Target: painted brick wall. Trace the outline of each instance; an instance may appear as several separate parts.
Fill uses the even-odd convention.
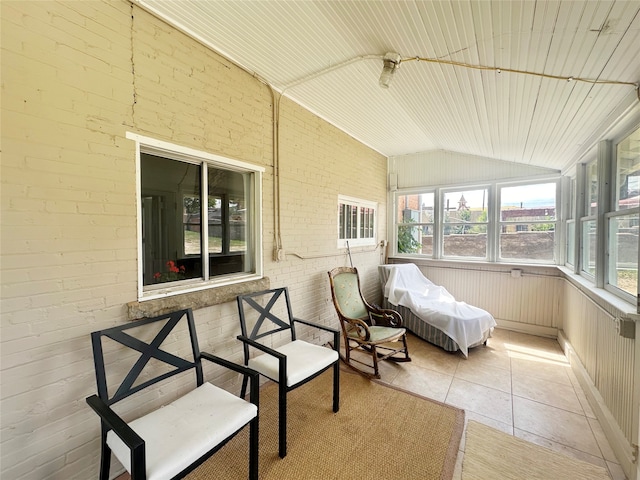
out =
[[[386,239],[386,159],[288,100],[281,100],[280,172],[282,241],[286,260],[274,262],[272,98],[268,87],[220,56],[124,0],[81,2],[27,2],[10,0],[1,2],[2,92],[2,276],[0,477],[15,479],[85,479],[97,476],[99,421],[83,399],[96,391],[88,333],[126,321],[126,303],[136,299],[137,273],[134,143],[124,137],[128,131],[260,165],[266,168],[263,187],[263,225],[265,272],[273,286],[289,286],[295,315],[338,326],[331,302],[326,271],[350,263],[347,255],[336,247],[338,193],[379,202],[378,239]],[[241,358],[238,319],[234,302],[195,311],[201,348],[238,362]],[[375,302],[379,297],[376,269],[382,258],[381,249],[371,247],[352,250],[353,263],[361,272],[367,294]],[[209,380],[237,392],[238,378],[215,369],[207,373]],[[308,330],[301,336],[319,343],[327,340]],[[149,404],[162,402],[157,393]]]

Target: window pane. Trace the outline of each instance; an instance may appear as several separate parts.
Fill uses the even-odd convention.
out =
[[[372,208],[360,207],[360,238],[374,238],[374,222],[375,210]]]
[[[475,190],[448,192],[444,194],[444,222],[487,222],[487,204],[488,198],[486,189]]]
[[[470,190],[449,192],[444,193],[443,208],[444,212],[443,233],[443,256],[486,258],[487,254],[487,211],[488,193],[487,189]]]
[[[397,223],[433,223],[434,205],[434,192],[421,194],[399,195],[397,198],[398,213],[397,218]]]
[[[501,221],[507,221],[522,222],[546,220],[552,221],[556,221],[556,183],[548,183],[544,184],[528,185],[500,188],[501,217]]]
[[[540,224],[536,223],[534,224],[515,224],[503,225],[500,235],[500,259],[522,259],[554,262],[555,223]]]
[[[592,216],[597,214],[598,194],[597,164],[597,161],[593,161],[587,165],[586,172],[586,196],[588,203],[586,207],[586,212],[587,216]]]
[[[486,258],[487,254],[487,224],[451,224],[445,227],[443,239],[443,254],[446,256]]]
[[[246,259],[246,254],[248,239],[246,208],[250,198],[250,173],[242,173],[209,166],[208,171],[208,210],[209,232],[209,275],[213,276],[250,271],[251,266]]]
[[[608,283],[613,286],[617,287],[635,296],[637,295],[638,254],[638,236],[639,214],[635,214],[613,217],[609,219],[609,250]]]
[[[616,153],[617,163],[617,189],[616,210],[622,210],[639,206],[640,184],[640,128],[618,144]]]
[[[403,226],[398,226],[398,253],[412,253],[432,256],[433,252],[433,228],[430,226],[411,226],[405,225]]]
[[[185,255],[199,255],[201,251],[201,237],[200,233],[201,229],[201,223],[200,219],[201,213],[201,206],[200,197],[193,195],[183,195],[183,203],[184,241],[183,251]]]
[[[581,270],[589,274],[595,275],[596,244],[596,223],[593,219],[589,221],[584,221],[582,225],[582,249],[581,256],[582,254],[581,263],[582,265]]]
[[[500,188],[500,216],[499,255],[502,260],[509,259],[532,260],[550,262],[554,261],[556,206],[556,182],[549,183],[513,186]]]
[[[143,256],[143,284],[148,285],[201,277],[200,233],[201,229],[199,200],[201,187],[200,176],[201,166],[141,153],[142,250]]]
[[[214,196],[210,195],[208,199],[208,220],[209,224],[208,239],[208,249],[209,253],[222,253],[223,249],[223,244],[222,240],[223,236],[223,210],[222,205],[223,199],[218,196]]]

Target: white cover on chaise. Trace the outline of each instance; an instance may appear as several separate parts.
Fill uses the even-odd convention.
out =
[[[386,270],[384,277],[386,281],[383,285],[384,298],[392,305],[407,307],[417,317],[440,330],[452,339],[457,344],[464,355],[468,357],[468,348],[483,343],[496,325],[494,317],[485,310],[455,299],[444,287],[435,284],[424,276],[415,264],[394,264],[392,265],[382,265],[378,268]]]

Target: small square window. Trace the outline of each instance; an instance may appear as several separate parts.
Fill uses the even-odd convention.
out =
[[[343,248],[348,246],[369,245],[376,245],[377,203],[344,196],[338,196],[338,248]]]

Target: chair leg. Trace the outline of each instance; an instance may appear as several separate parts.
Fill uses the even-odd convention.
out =
[[[408,347],[407,338],[405,334],[402,338],[403,339],[404,351],[407,361],[410,361],[410,359],[408,351]]]
[[[250,423],[250,433],[249,446],[250,450],[249,457],[249,480],[258,480],[259,448],[259,428],[258,415]]]
[[[106,432],[103,432],[101,443],[101,451],[100,474],[100,480],[109,480],[109,475],[111,455],[111,449],[107,446],[106,441]]]
[[[371,345],[371,351],[373,362],[374,370],[374,374],[375,378],[380,378],[379,370],[378,365],[378,356],[377,354],[375,345]]]
[[[285,458],[287,451],[287,385],[281,382],[279,385],[279,454],[280,458]]]
[[[339,382],[339,375],[340,369],[339,360],[334,363],[333,370],[333,412],[336,413],[339,411],[339,391],[340,387]]]

